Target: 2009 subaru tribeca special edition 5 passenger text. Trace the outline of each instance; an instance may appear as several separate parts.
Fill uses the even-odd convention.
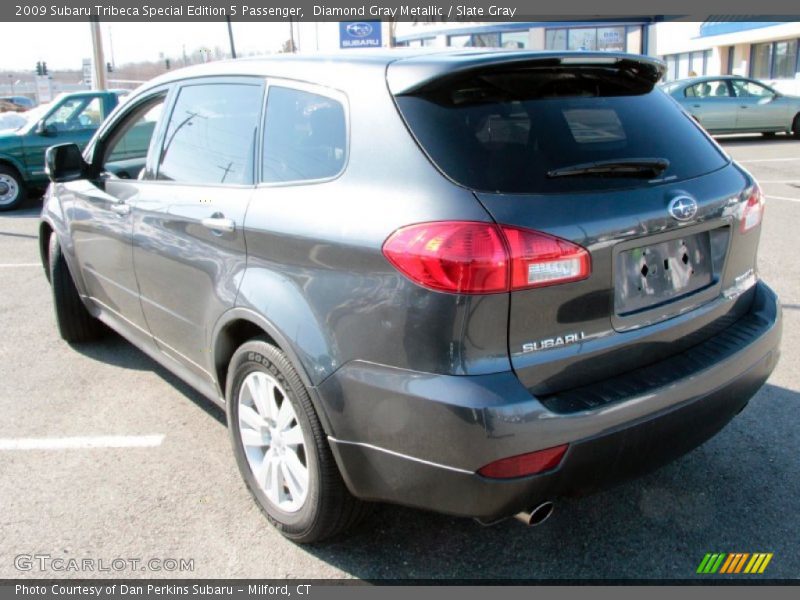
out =
[[[59,331],[67,342],[85,342],[110,327],[226,409],[233,448],[242,476],[269,519],[290,539],[309,542],[327,538],[355,523],[368,500],[398,503],[491,522],[520,512],[534,523],[546,517],[554,497],[589,490],[663,464],[710,438],[746,405],[776,365],[781,328],[778,300],[757,275],[756,255],[765,201],[758,186],[673,100],[655,87],[664,65],[650,58],[616,54],[465,51],[434,53],[381,52],[214,63],[172,73],[146,84],[110,116],[82,155],[74,145],[55,146],[48,152],[49,187],[41,222],[41,253],[50,279]]]

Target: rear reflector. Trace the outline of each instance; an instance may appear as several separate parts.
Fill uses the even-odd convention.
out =
[[[741,233],[745,233],[757,226],[761,223],[765,206],[764,197],[757,183],[753,187],[743,210],[740,226]]]
[[[453,293],[474,294],[506,292],[580,280],[588,277],[591,271],[590,257],[587,250],[569,241],[536,231],[490,223],[463,221],[445,221],[416,224],[396,230],[383,244],[383,252],[389,262],[412,281],[431,289]]]
[[[554,469],[560,464],[568,447],[568,443],[560,446],[498,460],[485,466],[478,470],[478,474],[490,478],[505,479],[537,474]]]

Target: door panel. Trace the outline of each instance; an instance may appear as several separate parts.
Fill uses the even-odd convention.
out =
[[[683,103],[690,113],[695,116],[702,126],[710,131],[731,130],[736,128],[737,111],[738,107],[736,99],[732,97],[730,88],[723,79],[698,83],[688,88]]]
[[[255,145],[263,102],[263,81],[253,78],[223,78],[186,83],[178,91],[163,134],[154,180],[141,182],[141,194],[134,209],[133,257],[144,316],[161,351],[201,376],[214,381],[213,360],[209,346],[210,333],[219,317],[235,303],[237,290],[246,261],[243,225],[248,203],[253,192]]]
[[[67,203],[71,235],[76,255],[88,294],[104,308],[123,318],[143,331],[147,331],[138,296],[138,289],[133,268],[131,240],[132,232],[132,219],[129,206],[135,204],[138,194],[134,184],[120,180],[104,178],[93,182],[82,180],[64,185],[71,193],[72,201]]]
[[[150,329],[162,351],[185,364],[200,375],[213,378],[209,368],[212,362],[207,345],[209,333],[221,314],[235,302],[239,279],[236,275],[245,269],[246,259],[243,229],[244,217],[252,190],[248,188],[230,189],[221,187],[205,189],[168,183],[142,182],[142,192],[135,207],[134,230],[134,262],[141,294],[142,309]],[[226,219],[234,230],[215,229],[207,220],[216,217],[223,226]]]
[[[732,80],[732,86],[735,93],[738,106],[737,113],[737,128],[745,130],[772,130],[786,127],[785,107],[770,89],[752,81],[744,80]]]
[[[32,133],[25,137],[25,162],[31,176],[36,177],[44,172],[44,158],[47,148],[54,145],[65,143],[75,143],[82,149],[86,146],[102,122],[104,113],[102,96],[80,96],[62,100],[44,119],[44,123],[47,128],[47,133],[40,134]]]

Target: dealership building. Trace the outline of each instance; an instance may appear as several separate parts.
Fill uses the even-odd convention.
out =
[[[761,79],[786,93],[800,94],[800,61],[798,57],[800,34],[800,22],[709,20],[705,22],[685,22],[668,17],[646,17],[575,21],[467,23],[459,22],[397,22],[391,31],[389,23],[367,22],[371,25],[366,28],[357,23],[349,27],[347,23],[315,25],[314,35],[304,35],[306,42],[300,44],[301,50],[308,49],[312,38],[317,50],[382,46],[389,46],[393,34],[395,45],[411,47],[483,47],[540,50],[576,50],[627,52],[661,57],[667,64],[667,81],[697,75],[716,75],[733,74]]]

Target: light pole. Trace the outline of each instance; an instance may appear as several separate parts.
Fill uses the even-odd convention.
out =
[[[230,16],[226,16],[227,25],[229,37],[231,56],[233,59],[237,58],[232,27]]]
[[[90,21],[92,35],[93,57],[93,88],[103,90],[107,89],[105,65],[99,19],[93,17]]]

